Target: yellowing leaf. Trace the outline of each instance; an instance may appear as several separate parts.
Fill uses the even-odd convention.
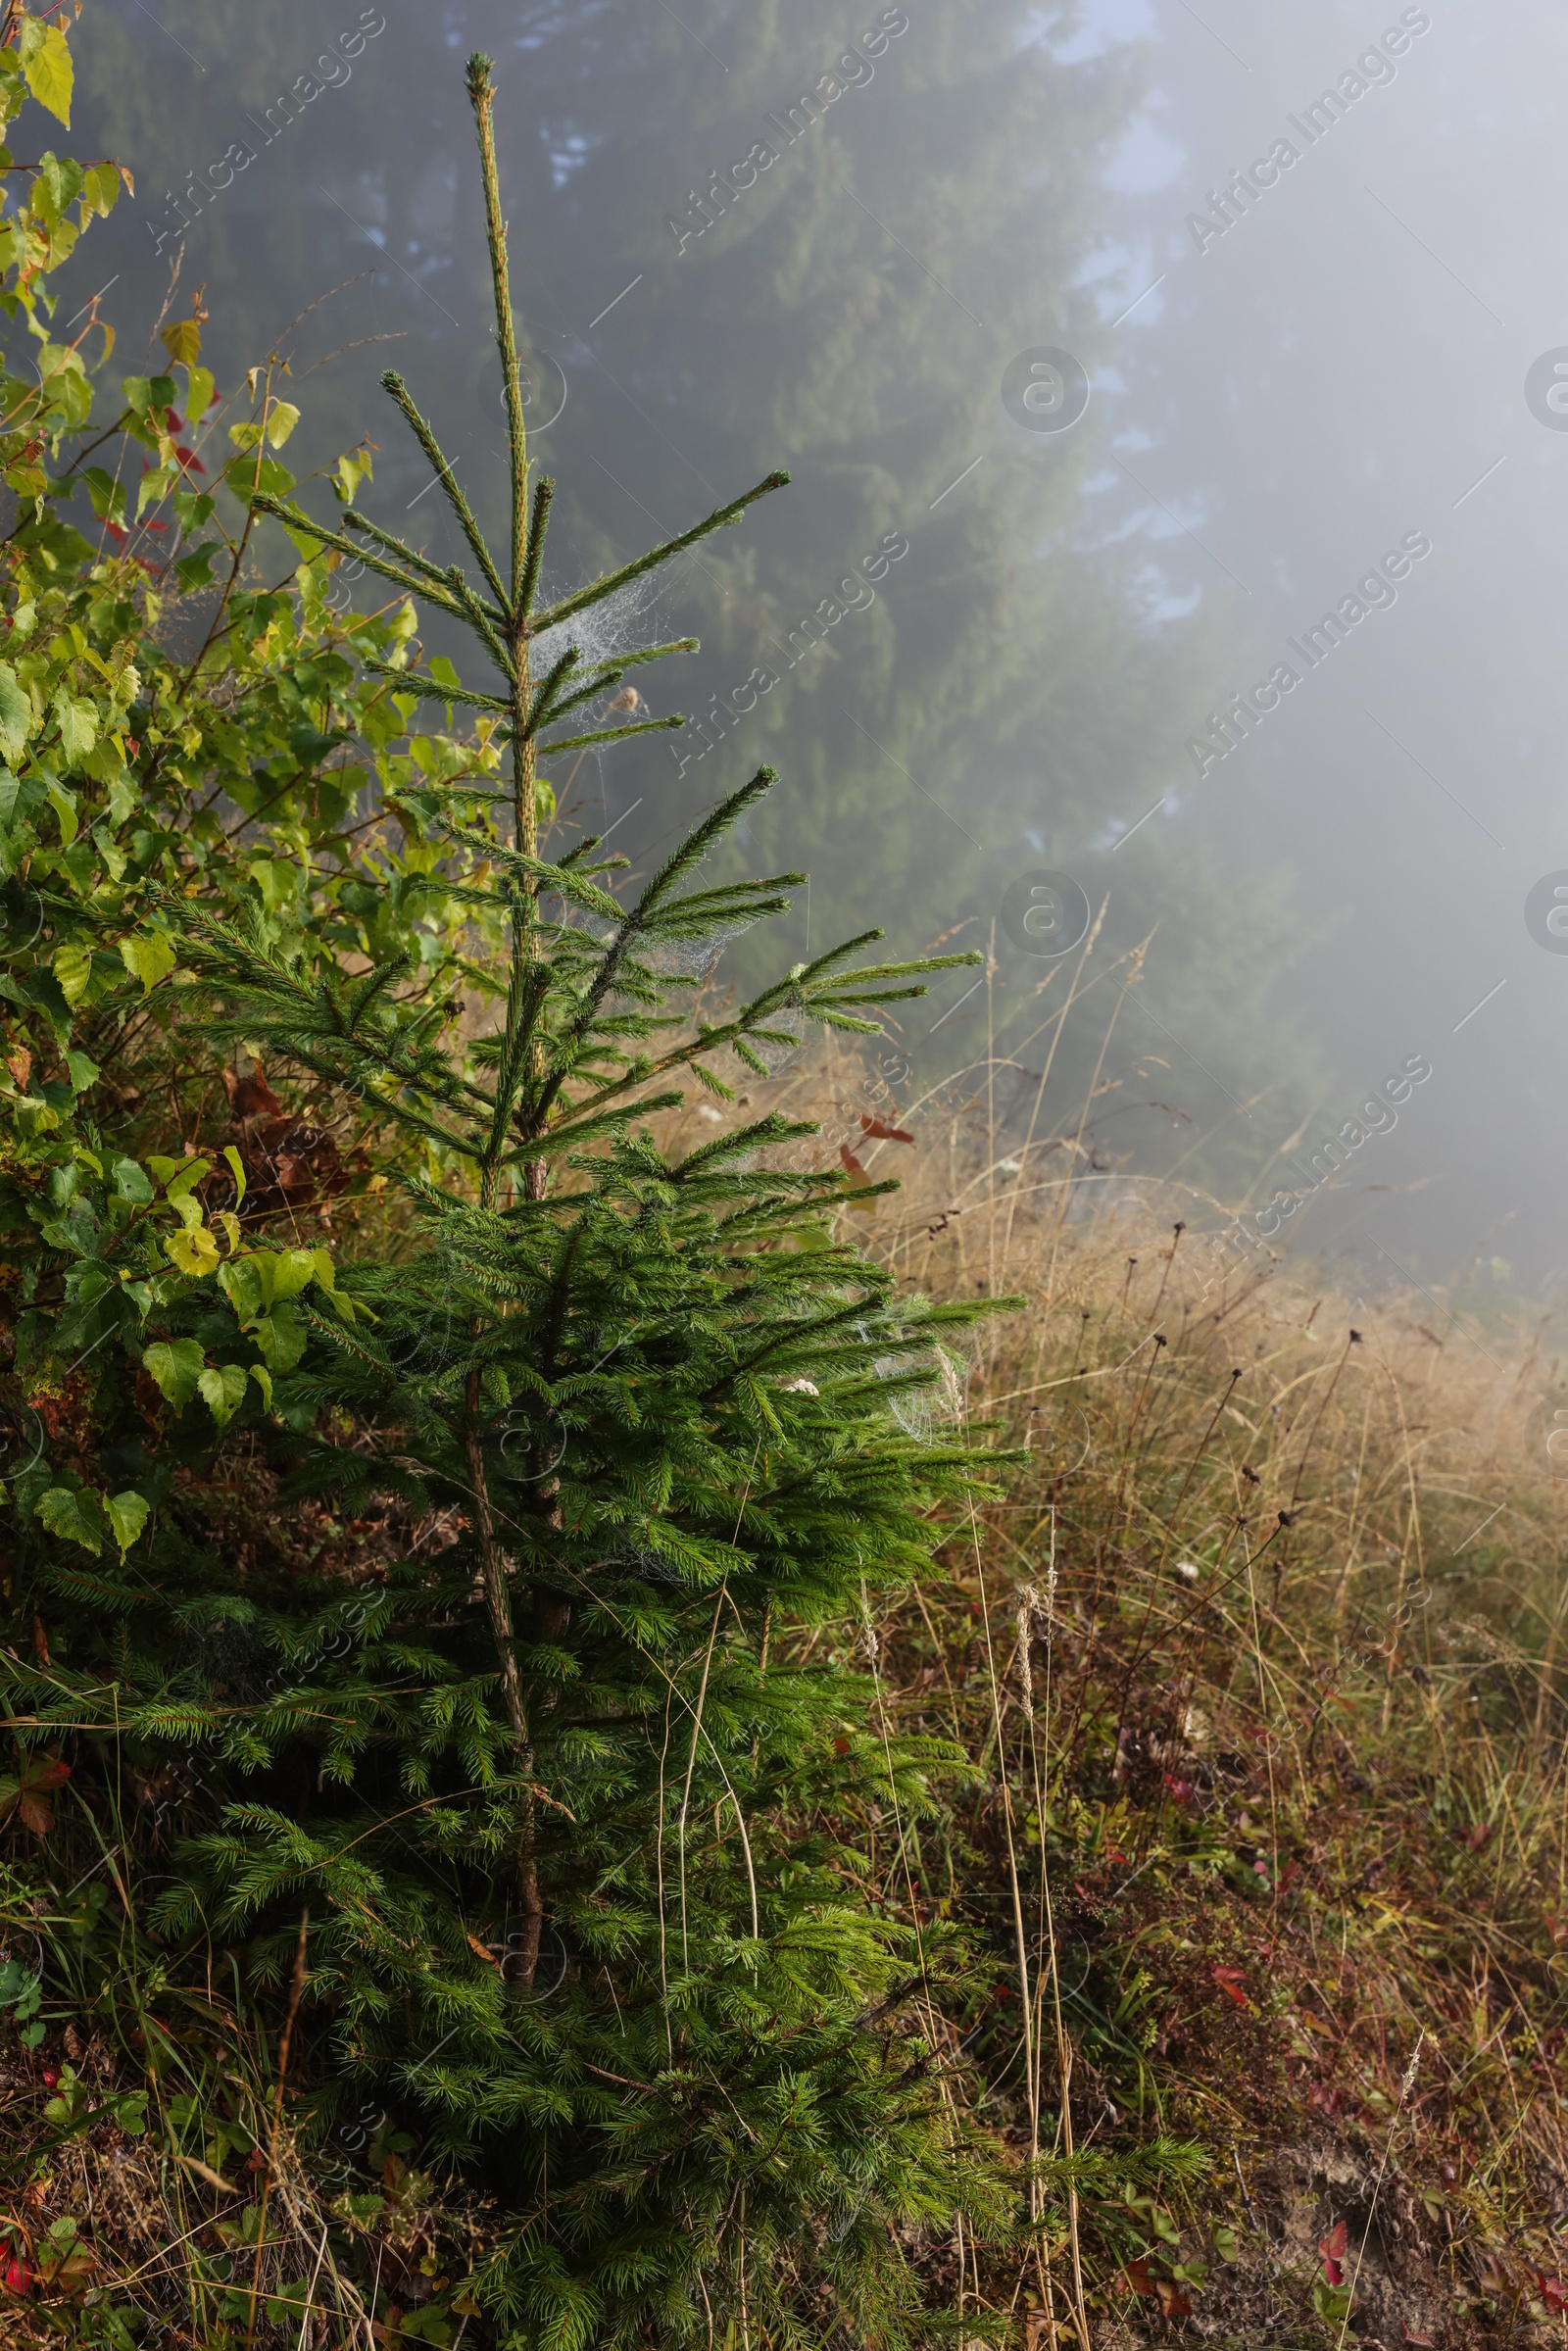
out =
[[[121,189],[121,175],[116,166],[108,161],[85,168],[82,195],[83,207],[106,218],[118,200]]]
[[[188,367],[194,367],[201,350],[201,330],[194,318],[173,320],[161,331],[161,338],[172,361]]]
[[[164,1244],[166,1253],[176,1268],[193,1279],[200,1278],[214,1271],[220,1260],[217,1242],[204,1225],[168,1237]]]
[[[198,1381],[199,1392],[211,1409],[220,1427],[225,1426],[243,1400],[248,1381],[247,1369],[243,1366],[205,1367]]]
[[[90,949],[82,946],[69,945],[57,949],[52,959],[53,971],[69,1005],[74,1008],[85,992],[90,974],[92,957]]]
[[[269,410],[266,428],[267,439],[271,448],[279,448],[286,442],[299,419],[300,412],[295,405],[285,402],[274,402]]]
[[[30,94],[69,128],[74,83],[74,69],[66,37],[60,26],[29,17],[23,20],[19,43],[19,58]]]
[[[110,1524],[122,1558],[141,1534],[149,1513],[149,1504],[141,1494],[132,1489],[108,1498],[105,1504]]]
[[[228,1163],[234,1178],[236,1193],[236,1205],[243,1203],[247,1186],[245,1170],[238,1151],[232,1145],[223,1147],[223,1155]]]
[[[371,458],[362,449],[343,454],[331,478],[340,501],[346,506],[353,503],[360,479],[371,477]]]
[[[19,761],[34,727],[34,717],[30,699],[19,682],[9,663],[0,661],[0,754],[10,764]]]
[[[142,983],[145,997],[174,966],[177,959],[176,951],[164,932],[149,930],[127,936],[120,942],[120,952],[128,973]]]
[[[165,1188],[168,1199],[176,1203],[211,1171],[211,1161],[199,1155],[177,1160],[156,1154],[150,1154],[148,1164],[157,1181]]]
[[[74,765],[93,750],[98,735],[97,714],[90,703],[73,696],[62,688],[55,695],[52,708],[60,729],[62,750],[68,761]]]

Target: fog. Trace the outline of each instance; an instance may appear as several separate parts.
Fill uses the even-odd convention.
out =
[[[302,474],[368,433],[379,446],[369,512],[454,555],[375,377],[392,359],[445,437],[480,509],[502,497],[495,358],[461,58],[491,50],[536,454],[563,481],[561,567],[593,567],[683,527],[782,462],[794,483],[679,570],[636,627],[701,633],[705,651],[660,693],[706,722],[571,777],[563,822],[604,827],[639,861],[765,758],[781,771],[774,811],[748,853],[814,874],[770,957],[880,922],[898,949],[995,943],[991,987],[946,978],[906,1038],[918,1081],[969,1063],[993,1035],[1034,1072],[1046,955],[1109,899],[1097,958],[1148,954],[1087,999],[1058,1074],[1069,1126],[1114,1013],[1099,1151],[1134,1175],[1168,1171],[1255,1215],[1272,1243],[1343,1257],[1351,1287],[1406,1277],[1468,1298],[1543,1293],[1564,1268],[1565,1057],[1568,805],[1560,759],[1568,421],[1568,304],[1555,94],[1568,74],[1568,22],[1544,0],[1261,9],[1254,0],[1101,0],[1084,8],[613,0],[552,7],[88,2],[72,151],[125,162],[137,188],[75,263],[70,307],[97,291],[135,367],[179,257],[178,310],[203,283],[223,389],[310,304],[333,294],[295,333]]]

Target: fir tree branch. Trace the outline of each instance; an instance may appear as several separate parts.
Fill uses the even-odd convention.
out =
[[[554,706],[550,713],[552,723],[571,710],[608,693],[620,682],[626,670],[662,658],[669,653],[696,651],[699,646],[699,640],[688,638],[615,657],[612,665],[607,665],[588,678],[570,695]]]
[[[527,535],[523,569],[515,601],[515,612],[524,618],[530,613],[539,579],[545,541],[555,490],[553,477],[542,476],[535,491],[532,520]]]
[[[389,368],[380,377],[381,385],[398,406],[415,434],[442,488],[498,605],[493,618],[502,623],[508,614],[508,597],[471,509],[433,434],[431,427],[416,406],[401,375]]]
[[[531,1128],[525,1138],[514,1146],[499,1162],[503,1170],[538,1158],[558,1157],[564,1152],[577,1150],[619,1133],[628,1122],[681,1106],[687,1098],[677,1091],[646,1096],[588,1118],[569,1112],[538,1133]]]
[[[362,656],[362,663],[367,669],[389,678],[405,690],[413,693],[422,700],[460,704],[503,714],[511,713],[511,700],[482,694],[460,686],[446,686],[409,670],[401,670],[391,663],[370,656]]]
[[[480,636],[510,682],[515,683],[516,664],[513,652],[500,635],[490,616],[489,610],[466,582],[459,566],[449,566],[446,576],[452,592],[461,603],[476,634]]]
[[[676,714],[558,740],[548,743],[540,742],[537,747],[538,757],[547,758],[570,751],[622,740],[649,732],[678,730],[688,722],[683,714]]]
[[[464,607],[448,590],[440,590],[416,577],[399,570],[342,534],[316,522],[298,508],[260,492],[253,494],[248,503],[257,511],[273,516],[291,528],[358,562],[410,594],[423,597],[462,620],[470,617]]]
[[[345,530],[355,530],[371,537],[389,554],[428,579],[443,587],[447,586],[447,571],[402,540],[383,529],[354,508],[346,508],[341,517]]]
[[[789,483],[789,472],[777,469],[733,503],[715,512],[688,531],[599,579],[528,621],[528,634],[539,635],[598,602],[719,529],[737,523],[750,506],[771,491]]]
[[[581,659],[581,649],[575,646],[568,646],[537,687],[528,714],[528,732],[535,735],[539,727],[553,716],[556,698]]]
[[[491,265],[498,346],[502,363],[512,469],[511,533],[511,595],[499,599],[517,619],[527,612],[527,599],[523,592],[528,460],[514,323],[509,281],[507,230],[501,208],[493,123],[494,87],[492,60],[477,51],[466,60],[466,86],[475,121],[485,203],[487,242]]]

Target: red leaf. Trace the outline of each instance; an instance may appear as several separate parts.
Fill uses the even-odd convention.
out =
[[[24,2295],[28,2291],[32,2280],[32,2275],[29,2267],[24,2260],[14,2257],[7,2263],[4,2273],[4,2283],[7,2291],[15,2295]]]
[[[1332,2115],[1338,2111],[1343,2101],[1342,2093],[1339,2088],[1316,2085],[1309,2091],[1309,2104],[1326,2114]]]
[[[1405,2327],[1402,2330],[1402,2345],[1421,2347],[1421,2351],[1436,2351],[1434,2339],[1424,2334],[1414,2332]]]
[[[14,1811],[27,1828],[40,1837],[46,1837],[54,1826],[54,1813],[48,1795],[70,1777],[71,1767],[52,1756],[45,1755],[26,1762],[19,1779],[0,1781],[0,1820]]]
[[[1213,1966],[1211,1970],[1211,1976],[1217,1987],[1238,2006],[1245,2009],[1250,2006],[1244,1987],[1246,1979],[1242,1970],[1231,1967]]]
[[[1140,2295],[1152,2297],[1156,2295],[1157,2289],[1148,2271],[1148,2255],[1127,2264],[1122,2274],[1126,2289]]]
[[[248,1075],[241,1077],[226,1066],[220,1073],[235,1123],[262,1113],[276,1116],[283,1115],[282,1107],[270,1090],[262,1063],[256,1062]]]
[[[840,1145],[840,1158],[847,1171],[858,1177],[864,1177],[867,1172],[862,1164],[845,1143]]]
[[[1198,1792],[1196,1785],[1165,1772],[1162,1776],[1164,1785],[1173,1801],[1182,1804],[1188,1804],[1196,1799]]]
[[[912,1134],[900,1128],[887,1124],[875,1117],[862,1113],[860,1118],[861,1129],[872,1139],[894,1140],[906,1145],[913,1145],[915,1140]]]
[[[1319,2244],[1318,2249],[1323,2259],[1326,2283],[1332,2286],[1340,2286],[1344,2279],[1343,2261],[1347,2251],[1348,2235],[1347,2224],[1342,2218]]]
[[[1544,2274],[1537,2273],[1537,2284],[1540,2297],[1553,2314],[1568,2310],[1568,2290],[1560,2280],[1546,2278]]]
[[[1167,2321],[1192,2315],[1193,2306],[1189,2298],[1174,2280],[1161,2278],[1154,2281],[1163,2316]]]
[[[1494,1833],[1494,1828],[1491,1823],[1477,1825],[1468,1830],[1456,1831],[1458,1840],[1474,1852],[1479,1852],[1487,1843]]]
[[[846,1737],[840,1736],[833,1740],[833,1749],[834,1753],[841,1756],[847,1754],[850,1750],[850,1741]]]

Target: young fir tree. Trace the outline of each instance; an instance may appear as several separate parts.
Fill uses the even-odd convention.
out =
[[[866,1808],[892,1810],[901,1829],[925,1804],[932,1744],[890,1737],[853,1657],[870,1595],[922,1573],[945,1502],[973,1491],[983,1457],[911,1431],[910,1398],[942,1381],[941,1339],[979,1309],[912,1304],[832,1230],[848,1179],[773,1169],[769,1150],[812,1130],[767,1116],[671,1160],[647,1122],[682,1102],[681,1078],[728,1102],[736,1063],[760,1074],[812,1023],[874,1036],[879,1007],[922,992],[916,975],[977,957],[856,964],[876,931],[802,965],[715,1023],[693,1014],[691,948],[784,909],[793,876],[705,884],[703,863],[773,780],[766,769],[731,796],[624,905],[592,839],[553,863],[539,853],[540,762],[675,720],[602,721],[626,670],[684,645],[595,660],[575,624],[784,480],[780,474],[635,563],[541,606],[550,480],[530,486],[486,61],[469,60],[513,462],[509,549],[495,558],[429,427],[395,374],[383,379],[445,489],[473,560],[445,571],[351,508],[331,531],[280,500],[256,500],[308,545],[345,552],[468,628],[499,676],[492,694],[387,664],[402,691],[477,707],[511,737],[512,791],[446,831],[453,859],[488,858],[468,903],[504,915],[510,950],[489,1034],[465,1040],[447,1004],[416,1004],[403,957],[352,976],[288,956],[254,930],[170,900],[167,916],[220,1035],[362,1099],[375,1127],[424,1141],[427,1174],[412,1186],[416,1245],[394,1262],[344,1268],[306,1302],[270,1257],[230,1248],[187,1343],[235,1374],[263,1347],[298,1495],[327,1496],[340,1518],[390,1492],[457,1532],[446,1549],[411,1544],[369,1594],[308,1579],[272,1601],[271,1634],[296,1678],[265,1703],[217,1708],[195,1658],[167,1671],[159,1720],[221,1735],[229,1758],[263,1775],[180,1859],[160,1931],[246,1938],[261,1980],[284,1976],[305,1906],[313,2112],[371,2084],[502,2200],[507,2233],[475,2288],[507,2343],[804,2341],[837,2326],[889,2342],[920,2326],[919,2233],[1005,2210],[1000,2172],[954,2100],[950,2069],[917,2026],[954,1962],[939,1933],[891,1924],[860,1893]],[[182,1622],[219,1624],[248,1602],[238,1568],[185,1598]]]

